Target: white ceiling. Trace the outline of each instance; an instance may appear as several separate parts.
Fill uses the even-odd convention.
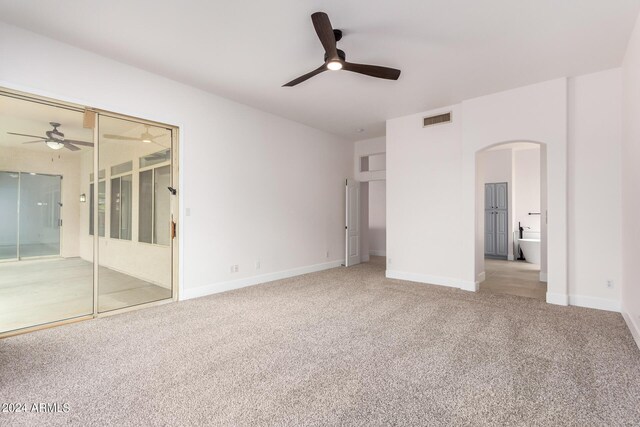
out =
[[[383,135],[386,119],[452,104],[469,98],[554,78],[582,74],[619,66],[640,7],[640,0],[409,0],[384,1],[362,0],[315,0],[225,1],[135,0],[124,2],[96,0],[0,0],[0,20],[64,41],[238,101],[354,140]],[[402,74],[397,83],[346,72],[326,72],[294,88],[281,88],[282,84],[319,66],[323,58],[323,51],[311,24],[310,14],[319,10],[327,12],[334,26],[344,31],[344,38],[339,44],[351,61],[401,68]]]

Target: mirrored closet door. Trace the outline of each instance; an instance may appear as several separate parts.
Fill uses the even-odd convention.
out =
[[[177,196],[173,190],[178,185],[173,164],[176,157],[174,141],[175,128],[0,88],[0,252],[0,337],[57,323],[94,317],[100,314],[176,299],[176,250]]]
[[[99,219],[102,230],[99,238],[98,253],[98,312],[105,312],[171,298],[172,294],[172,199],[176,199],[172,192],[172,130],[129,119],[103,115],[98,118],[99,148],[99,170],[103,177],[99,191]]]

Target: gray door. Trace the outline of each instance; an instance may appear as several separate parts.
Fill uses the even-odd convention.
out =
[[[508,209],[508,200],[507,187],[507,183],[497,183],[492,185],[495,187],[494,193],[495,197],[494,206],[495,209],[506,210]]]
[[[485,255],[491,257],[507,258],[508,252],[508,190],[507,183],[486,183],[485,188]]]
[[[492,256],[496,255],[496,244],[495,221],[495,212],[491,211],[485,211],[485,242],[484,240],[485,248],[485,255],[489,255]]]
[[[496,221],[495,227],[496,235],[496,255],[503,257],[507,257],[508,253],[508,228],[507,219],[508,215],[507,210],[497,210],[495,215]]]

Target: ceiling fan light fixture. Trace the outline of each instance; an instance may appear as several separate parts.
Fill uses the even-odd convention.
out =
[[[49,148],[56,150],[62,149],[64,147],[64,143],[63,143],[59,141],[51,140],[47,140],[46,143]]]
[[[332,71],[342,70],[343,66],[342,62],[336,60],[332,60],[334,61],[330,61],[327,65],[327,68]]]

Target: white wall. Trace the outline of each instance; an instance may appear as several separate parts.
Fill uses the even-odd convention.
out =
[[[640,18],[639,17],[628,46],[623,65],[623,129],[621,154],[622,188],[621,193],[622,205],[622,312],[640,347],[640,213],[640,148]]]
[[[463,250],[464,239],[462,203],[462,132],[461,105],[455,105],[432,111],[405,116],[387,121],[387,277],[461,287],[475,286],[473,277],[469,284],[462,273],[461,263],[465,254]],[[423,116],[449,112],[453,113],[453,123],[423,128]],[[473,258],[474,233],[472,225],[470,243],[472,247],[471,255]],[[475,212],[468,218],[473,221]],[[474,198],[474,191],[469,195]]]
[[[371,171],[363,172],[360,171],[360,157],[386,152],[386,137],[378,137],[370,139],[361,140],[354,142],[354,174],[356,180],[363,182],[374,180],[384,180],[386,177],[386,170]]]
[[[369,236],[368,241],[370,255],[382,256],[386,256],[386,181],[380,180],[378,181],[371,181],[368,183],[369,191]]]
[[[463,214],[465,219],[462,223],[463,231],[466,240],[462,245],[462,278],[468,283],[476,279],[482,271],[479,256],[474,256],[474,245],[471,240],[478,230],[474,230],[476,223],[472,218],[476,211],[474,204],[475,180],[475,156],[478,151],[494,145],[506,142],[527,141],[546,144],[548,156],[548,180],[554,184],[549,189],[547,200],[549,211],[548,225],[549,229],[548,240],[541,245],[546,245],[549,256],[547,301],[559,304],[568,304],[566,248],[566,168],[567,120],[566,79],[558,79],[462,102],[463,141],[462,166],[463,184],[461,196],[463,203]]]
[[[61,200],[63,205],[61,209],[61,217],[63,221],[63,226],[61,230],[61,257],[76,257],[80,255],[79,234],[79,219],[81,203],[79,202],[80,188],[80,156],[76,153],[67,152],[63,150],[52,153],[2,147],[0,151],[0,171],[8,171],[29,172],[47,174],[62,175],[61,192]]]
[[[514,214],[513,218],[514,230],[518,230],[518,222],[523,227],[528,227],[532,231],[540,232],[540,215],[529,215],[530,212],[541,213],[540,174],[540,147],[534,144],[531,148],[525,149],[513,149],[514,189],[515,194],[514,201]]]
[[[620,70],[612,70],[576,78],[555,80],[466,101],[459,105],[393,119],[387,122],[387,193],[388,207],[387,236],[388,276],[472,289],[481,277],[483,262],[483,249],[476,241],[480,226],[476,212],[481,201],[476,179],[491,174],[487,167],[476,169],[476,152],[503,142],[529,141],[542,143],[540,150],[540,194],[547,204],[540,205],[540,211],[549,213],[540,217],[541,238],[547,242],[547,271],[544,256],[540,274],[548,279],[547,301],[560,304],[573,304],[616,311],[619,304],[619,290],[606,288],[606,280],[616,281],[620,274],[619,261],[620,222],[618,177],[620,144]],[[423,129],[420,121],[423,116],[454,109],[453,124]],[[606,210],[595,205],[602,200],[606,202]],[[594,198],[594,189],[605,195]]]
[[[548,187],[547,146],[543,144],[540,147],[540,192],[541,198],[540,202],[541,206],[540,212],[542,214],[540,218],[541,233],[541,254],[540,277],[540,281],[547,282],[547,263],[548,257],[547,244],[542,244],[542,242],[548,242]]]
[[[50,39],[4,24],[0,24],[0,85],[166,123],[180,126],[181,181],[180,186],[181,207],[190,209],[191,217],[182,216],[179,228],[183,297],[192,297],[320,268],[339,265],[344,258],[344,178],[353,176],[353,148],[351,144],[335,136],[213,95],[176,82]],[[232,263],[240,266],[240,273],[229,273]],[[260,270],[255,268],[256,261],[260,261]],[[57,64],[45,68],[41,64]]]
[[[360,254],[360,262],[368,262],[370,259],[370,244],[369,221],[370,216],[369,211],[370,207],[369,196],[369,182],[362,182],[360,185],[360,207],[359,229],[360,237],[359,246]]]
[[[393,277],[406,278],[475,290],[483,268],[483,252],[476,250],[477,220],[477,186],[476,155],[478,151],[504,142],[531,141],[546,143],[549,148],[549,176],[554,183],[549,192],[549,211],[555,214],[550,220],[549,257],[554,261],[549,300],[561,304],[568,303],[566,265],[566,79],[560,79],[466,101],[461,104],[390,120],[387,123],[387,251],[389,275]],[[445,112],[453,110],[453,124],[423,128],[421,120],[423,116]]]
[[[619,311],[620,307],[621,263],[621,137],[621,102],[622,86],[620,69],[615,69],[569,79],[569,125],[568,169],[569,201],[568,205],[569,261],[569,285],[572,302],[576,304]],[[607,287],[607,281],[613,281],[613,287]]]

